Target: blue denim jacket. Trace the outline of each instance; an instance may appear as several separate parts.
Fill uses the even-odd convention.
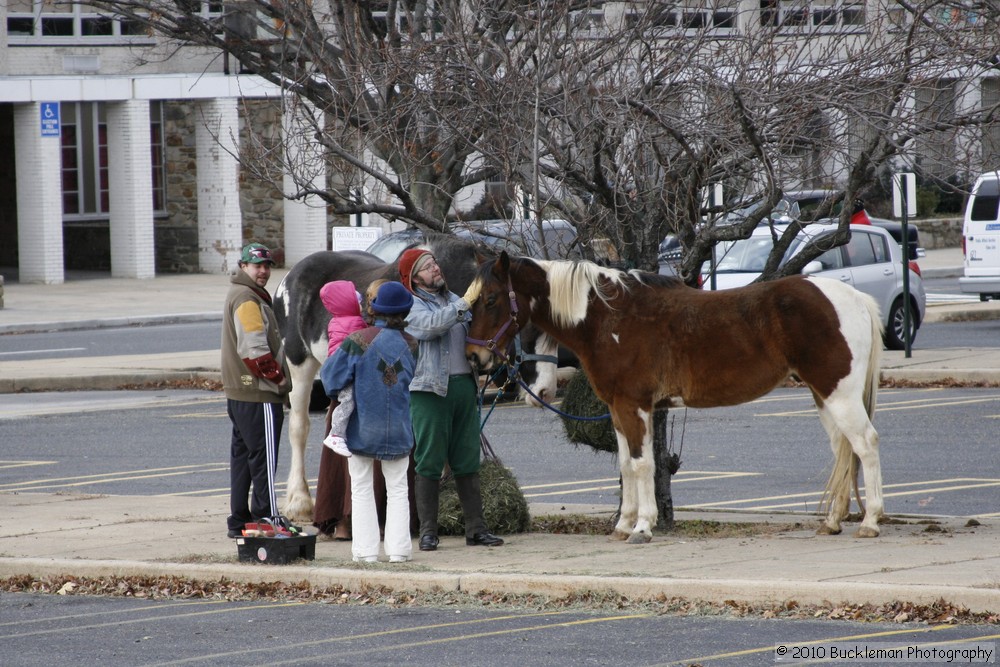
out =
[[[413,305],[407,318],[406,332],[419,341],[419,354],[415,374],[410,386],[410,391],[429,391],[443,397],[447,396],[450,364],[449,354],[465,354],[464,348],[457,350],[450,350],[449,330],[460,322],[467,333],[471,317],[469,312],[470,306],[465,300],[450,291],[443,294],[434,294],[417,288]]]
[[[391,460],[408,456],[414,441],[410,416],[409,389],[416,365],[417,342],[400,331],[384,328],[384,322],[377,320],[376,325],[353,333],[347,337],[336,352],[324,362],[320,372],[320,378],[328,395],[335,399],[341,389],[354,384],[355,409],[349,420],[345,439],[351,452],[381,460]]]

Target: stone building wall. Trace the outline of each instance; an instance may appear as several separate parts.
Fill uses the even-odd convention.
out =
[[[962,243],[963,218],[940,218],[938,219],[918,219],[913,222],[918,229],[921,246],[926,249],[935,249],[955,247],[960,247]]]
[[[167,217],[156,219],[156,261],[158,273],[181,273],[198,272],[198,235],[196,125],[199,121],[197,104],[193,102],[165,102],[164,107],[164,139],[166,155],[166,183]],[[275,252],[279,265],[283,265],[283,203],[280,193],[268,184],[254,178],[241,169],[240,174],[240,202],[244,240],[264,243]],[[241,145],[247,141],[247,126],[280,128],[280,111],[266,100],[241,102],[240,109]]]

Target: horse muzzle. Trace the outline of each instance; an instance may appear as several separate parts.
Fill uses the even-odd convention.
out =
[[[492,369],[496,362],[495,357],[491,351],[484,347],[471,344],[466,346],[466,355],[469,362],[475,372],[480,373],[488,371]]]

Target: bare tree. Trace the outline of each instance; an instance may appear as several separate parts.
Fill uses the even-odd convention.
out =
[[[326,201],[332,214],[376,213],[390,219],[405,219],[423,228],[442,231],[456,192],[497,175],[497,166],[474,158],[475,145],[484,131],[482,120],[467,103],[477,95],[474,87],[499,65],[478,54],[476,44],[508,34],[512,16],[502,2],[486,4],[403,0],[287,2],[280,0],[240,0],[225,3],[222,17],[202,15],[196,0],[95,0],[86,4],[130,18],[176,44],[216,48],[244,72],[258,75],[286,90],[286,112],[295,114],[296,122],[288,125],[302,137],[276,139],[272,128],[249,128],[254,137],[240,159],[244,169],[281,189],[281,173],[291,173],[297,190],[285,195],[296,198],[315,194]],[[329,183],[316,183],[317,163],[284,149],[292,144],[315,146],[332,177]]]
[[[94,0],[87,4],[140,21],[175,43],[214,48],[287,91],[307,141],[319,145],[334,180],[318,187],[309,169],[273,142],[261,141],[245,167],[278,184],[277,172],[291,172],[298,189],[290,196],[322,196],[334,214],[373,213],[441,230],[460,190],[487,180],[506,180],[529,192],[536,217],[557,213],[576,222],[585,237],[608,236],[629,266],[656,270],[657,246],[667,233],[677,235],[685,249],[682,273],[693,283],[716,242],[748,236],[790,185],[838,186],[847,202],[866,195],[893,169],[908,168],[941,180],[976,171],[983,161],[979,136],[997,137],[997,99],[969,104],[984,77],[996,78],[1000,36],[997,4],[983,0],[881,0],[819,8],[807,2],[715,0],[608,2],[581,0],[490,1],[428,0],[337,1],[238,0],[225,3],[222,19],[202,16],[197,0]],[[764,277],[796,272],[821,249],[806,250],[784,268],[777,264],[797,230],[793,224],[778,241]],[[749,198],[765,204],[738,224],[715,224]],[[705,192],[723,184],[725,202],[706,202]],[[850,207],[843,207],[838,241],[846,242]]]
[[[630,266],[656,270],[657,246],[667,233],[678,235],[686,251],[681,273],[694,283],[717,242],[747,237],[769,215],[787,187],[835,187],[843,192],[808,220],[839,216],[838,244],[848,240],[851,207],[840,204],[868,196],[892,170],[916,170],[932,180],[971,174],[999,157],[980,150],[980,137],[996,136],[998,97],[971,104],[985,78],[996,85],[1000,33],[996,3],[956,1],[910,2],[883,0],[834,8],[773,1],[770,6],[732,2],[575,3],[568,1],[533,3],[518,18],[521,40],[496,45],[507,65],[501,85],[518,96],[520,103],[494,107],[495,126],[520,128],[522,138],[487,144],[488,134],[478,149],[536,193],[537,208],[554,208],[612,240]],[[794,223],[778,234],[763,279],[797,272],[826,248],[811,247],[783,266],[778,266],[800,226]],[[734,225],[731,213],[751,199],[763,204]],[[705,193],[718,184],[724,185],[725,201],[708,203]],[[483,88],[498,87],[500,82],[483,79]],[[512,112],[522,119],[513,125],[505,116]]]

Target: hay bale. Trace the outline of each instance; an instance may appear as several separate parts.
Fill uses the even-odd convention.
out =
[[[597,450],[617,453],[618,449],[614,427],[610,418],[598,420],[583,420],[561,417],[567,437],[571,442],[587,445]],[[607,404],[597,397],[592,388],[586,375],[582,370],[578,370],[569,381],[566,388],[562,406],[562,411],[569,415],[584,417],[595,417],[608,414],[609,410]]]
[[[499,535],[507,535],[529,531],[531,521],[527,502],[512,472],[497,459],[489,458],[483,461],[480,472],[484,517],[487,526],[492,533]],[[464,519],[453,476],[449,475],[442,479],[439,500],[439,535],[465,535]]]

